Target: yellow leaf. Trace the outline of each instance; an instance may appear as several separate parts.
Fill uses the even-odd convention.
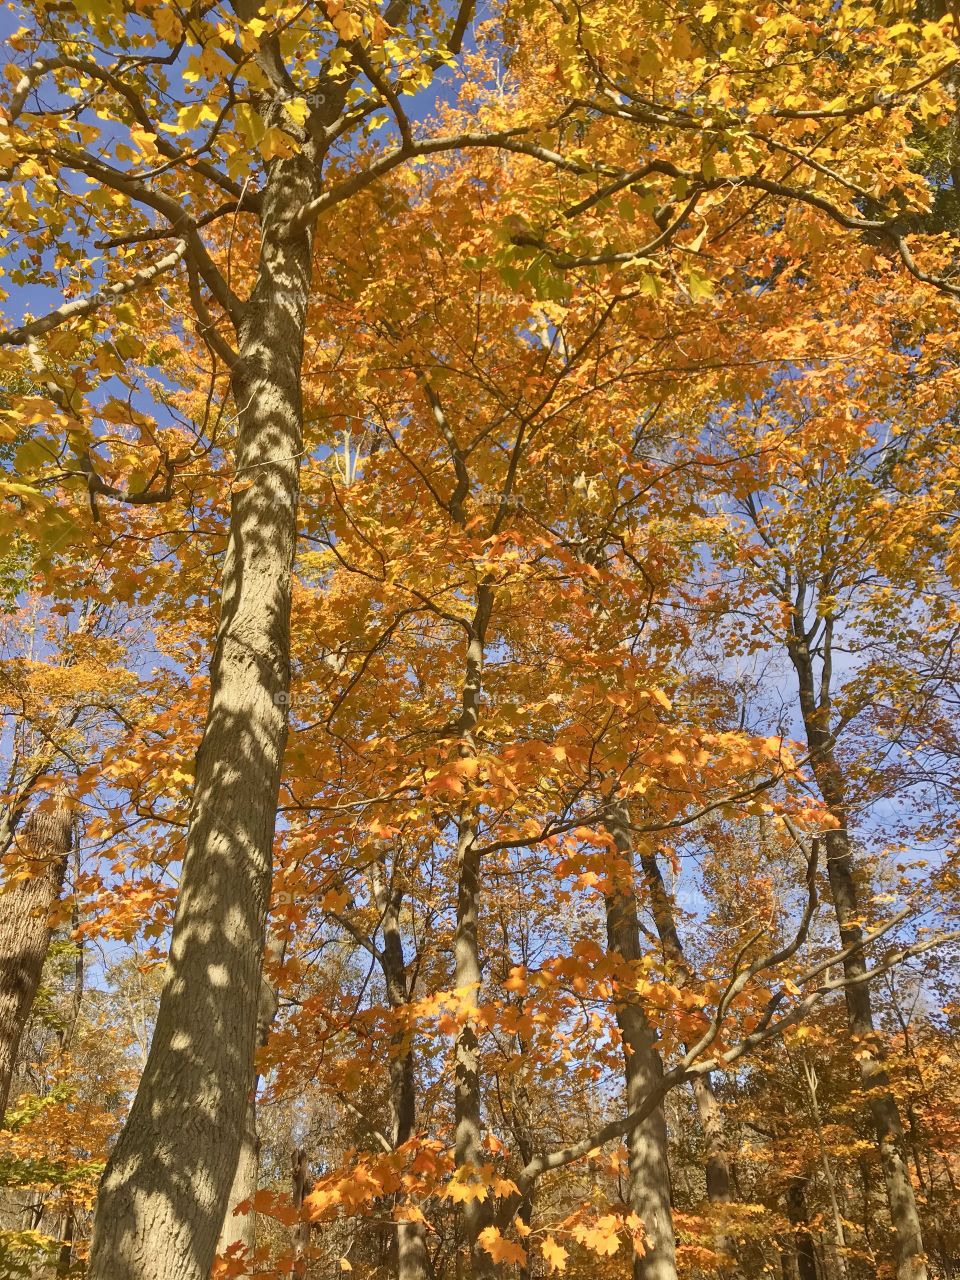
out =
[[[235,118],[238,130],[245,138],[248,143],[258,145],[265,136],[266,128],[263,120],[259,113],[248,104],[242,102],[235,105]]]
[[[259,149],[264,160],[268,161],[277,157],[284,158],[294,154],[297,149],[296,140],[279,128],[272,127],[267,129],[259,143]]]
[[[568,1252],[562,1245],[558,1244],[552,1235],[548,1235],[541,1245],[542,1254],[551,1272],[561,1272],[565,1270],[568,1256]]]
[[[526,1264],[526,1253],[520,1244],[504,1239],[496,1227],[488,1226],[478,1235],[478,1241],[480,1245],[493,1259],[497,1263],[504,1262],[522,1265]]]
[[[691,58],[693,54],[693,47],[690,30],[685,23],[680,23],[675,27],[671,42],[671,53],[678,58],[686,60]]]
[[[362,31],[360,20],[354,15],[344,10],[336,14],[332,19],[333,24],[338,34],[343,41],[347,42],[357,39]]]
[[[529,986],[526,975],[526,970],[524,966],[512,966],[509,977],[503,983],[506,990],[511,991],[515,991],[525,995],[529,988]]]
[[[492,1185],[495,1196],[504,1197],[518,1193],[519,1189],[511,1179],[507,1178],[494,1177]],[[520,1234],[524,1234],[521,1229]]]
[[[303,127],[307,117],[309,110],[308,104],[305,98],[299,97],[285,101],[284,108],[287,113],[298,127]]]
[[[247,1203],[246,1210],[272,1217],[288,1227],[296,1224],[299,1220],[299,1213],[290,1202],[289,1196],[279,1193],[275,1193],[267,1189],[259,1189]]]
[[[182,26],[174,6],[163,3],[156,6],[153,11],[152,16],[153,25],[159,37],[171,43],[175,43],[179,41],[182,34]]]
[[[415,1222],[427,1225],[427,1221],[421,1209],[414,1204],[409,1202],[401,1204],[395,1206],[392,1215],[395,1220],[401,1222]]]
[[[26,503],[35,506],[44,506],[44,497],[37,490],[27,485],[9,482],[0,482],[0,497],[7,495],[18,497]]]
[[[482,1202],[486,1200],[488,1194],[486,1188],[478,1184],[464,1184],[454,1183],[450,1189],[450,1198],[457,1202],[466,1202],[476,1199]]]
[[[573,1234],[585,1247],[602,1256],[611,1256],[618,1252],[620,1243],[617,1232],[620,1225],[619,1219],[613,1214],[600,1217],[592,1228],[582,1223],[573,1228]]]
[[[457,1203],[467,1202],[476,1199],[482,1202],[487,1198],[487,1188],[481,1183],[476,1182],[470,1183],[459,1181],[451,1181],[445,1192],[446,1197]]]
[[[324,896],[321,903],[321,908],[326,911],[339,912],[352,901],[352,895],[347,891],[335,889],[331,889]]]
[[[156,135],[136,125],[130,125],[130,135],[133,141],[148,160],[155,160],[160,154],[156,144]]]

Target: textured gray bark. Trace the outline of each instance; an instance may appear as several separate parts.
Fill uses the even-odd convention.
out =
[[[397,1252],[396,1273],[399,1280],[428,1280],[433,1274],[423,1225],[419,1223],[403,1222],[397,1224]]]
[[[302,431],[300,375],[311,266],[311,234],[290,227],[289,217],[316,194],[317,167],[307,152],[272,162],[264,195],[261,252],[256,284],[240,325],[238,361],[231,386],[239,417],[235,471],[245,482],[232,496],[220,620],[212,662],[207,720],[199,752],[168,970],[148,1059],[132,1109],[100,1183],[88,1276],[92,1280],[207,1280],[239,1155],[252,1070],[281,759],[286,739],[289,686],[289,619]]]
[[[246,1254],[251,1254],[256,1244],[256,1214],[251,1210],[240,1215],[235,1212],[238,1205],[252,1199],[258,1189],[260,1144],[257,1123],[256,1095],[260,1077],[254,1070],[250,1086],[238,1159],[227,1203],[227,1208],[216,1249],[217,1255],[223,1255],[233,1246],[241,1245]],[[265,1046],[278,1006],[277,997],[272,987],[265,979],[261,979],[260,994],[257,1016],[257,1045]]]
[[[716,1097],[710,1074],[694,1077],[692,1089],[704,1137],[706,1152],[705,1177],[708,1197],[712,1203],[728,1203],[734,1199],[722,1107]],[[655,852],[641,853],[640,861],[649,895],[652,913],[665,958],[674,967],[678,979],[683,985],[692,980],[693,971],[687,960],[675,921],[673,905],[667,892]]]
[[[388,1004],[392,1010],[401,1009],[411,997],[403,948],[400,921],[402,890],[398,887],[391,889],[385,882],[382,866],[374,871],[374,889],[381,918],[382,948],[378,955],[386,987]],[[390,1099],[393,1147],[398,1147],[414,1136],[416,1129],[416,1097],[413,1047],[406,1032],[401,1029],[394,1035],[390,1063]],[[395,1267],[398,1280],[429,1280],[432,1271],[424,1224],[419,1222],[398,1222],[395,1232]]]
[[[867,969],[867,959],[861,950],[846,956],[844,967],[848,1027],[856,1047],[861,1079],[876,1135],[892,1224],[896,1235],[898,1280],[928,1280],[917,1204],[904,1151],[903,1131],[897,1104],[891,1092],[874,1023],[870,983],[860,980]],[[825,834],[828,878],[843,948],[855,947],[862,939],[861,914],[848,826],[846,786],[836,755],[830,725],[830,670],[832,627],[827,619],[821,643],[825,661],[818,695],[808,638],[803,626],[802,609],[797,606],[787,647],[798,679],[800,706],[809,748],[811,767],[826,806],[839,825]]]
[[[36,874],[0,894],[0,1125],[6,1109],[18,1051],[24,1028],[33,1006],[50,943],[49,912],[62,891],[68,854],[72,846],[73,821],[70,802],[65,790],[59,788],[49,802],[34,810],[24,824],[19,841],[19,851],[24,862],[29,862]]]
[[[311,1187],[307,1154],[303,1149],[296,1149],[292,1155],[291,1163],[292,1205],[299,1212]],[[308,1267],[308,1252],[310,1241],[310,1224],[301,1218],[294,1230],[294,1251],[293,1276],[302,1278],[306,1275]]]
[[[238,1205],[251,1199],[258,1189],[259,1173],[259,1141],[257,1129],[255,1094],[251,1090],[244,1117],[244,1124],[239,1155],[227,1202],[227,1209],[216,1247],[217,1256],[223,1256],[231,1249],[236,1253],[238,1245],[246,1256],[252,1253],[256,1242],[256,1214],[252,1211],[239,1214],[235,1212]]]
[[[795,1176],[790,1179],[786,1189],[785,1198],[788,1219],[794,1226],[791,1270],[795,1272],[798,1280],[817,1280],[817,1272],[815,1246],[809,1229],[809,1214],[806,1197],[806,1178]]]
[[[633,1280],[676,1280],[675,1238],[672,1214],[665,1117],[662,1105],[629,1133],[627,1140],[629,1177],[628,1196],[631,1209],[642,1219],[647,1240],[646,1251],[633,1259]],[[636,1110],[662,1081],[663,1068],[656,1042],[656,1034],[637,1001],[627,998],[618,1003],[616,1015],[624,1050],[626,1111]],[[628,962],[641,959],[640,934],[635,892],[609,892],[606,903],[608,947]],[[625,803],[613,802],[608,807],[604,822],[622,859],[633,869],[633,845]]]
[[[483,1161],[478,1037],[471,1017],[479,1005],[479,988],[482,976],[478,940],[478,916],[480,861],[476,851],[477,826],[475,813],[469,803],[464,806],[459,820],[457,854],[458,876],[454,948],[455,986],[462,991],[463,1010],[469,1015],[457,1035],[455,1071],[455,1165],[457,1169],[478,1170]],[[461,710],[458,726],[464,758],[473,754],[473,735],[478,721],[483,672],[485,639],[494,597],[489,586],[479,586],[476,607],[467,648]],[[476,1245],[480,1233],[490,1220],[486,1202],[473,1197],[463,1203],[462,1218],[471,1267],[469,1275],[478,1280],[496,1273],[490,1256]]]

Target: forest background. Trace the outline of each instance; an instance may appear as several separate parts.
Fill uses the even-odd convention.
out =
[[[960,1268],[958,917],[958,248],[960,14],[942,3],[521,2],[499,5],[41,0],[11,4],[0,135],[5,325],[0,332],[0,700],[4,773],[0,836],[0,1275],[139,1280],[263,1277],[762,1277],[792,1280],[953,1277]]]

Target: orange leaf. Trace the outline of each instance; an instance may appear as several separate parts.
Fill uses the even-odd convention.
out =
[[[520,1245],[514,1242],[504,1239],[496,1227],[488,1226],[479,1235],[478,1240],[481,1246],[493,1259],[497,1263],[504,1262],[524,1265],[526,1261],[526,1252]]]
[[[561,1272],[565,1270],[568,1256],[568,1252],[562,1245],[558,1244],[552,1235],[548,1235],[541,1245],[542,1254],[551,1272]]]

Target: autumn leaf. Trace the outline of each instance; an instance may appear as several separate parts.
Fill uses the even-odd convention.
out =
[[[565,1271],[569,1252],[561,1245],[557,1243],[553,1235],[548,1235],[541,1244],[541,1251],[545,1261],[551,1273]]]
[[[488,1253],[496,1263],[502,1262],[524,1266],[527,1256],[525,1251],[518,1243],[510,1241],[504,1238],[496,1227],[488,1226],[481,1231],[478,1237],[479,1242],[484,1251]]]
[[[259,150],[265,161],[269,161],[279,157],[287,157],[295,153],[298,147],[296,140],[291,135],[276,127],[269,127],[264,132],[258,143]]]
[[[577,1240],[587,1248],[601,1256],[611,1256],[617,1252],[620,1246],[618,1232],[621,1224],[617,1215],[604,1215],[595,1221],[593,1225],[577,1224],[572,1229],[572,1233]]]
[[[262,1188],[256,1192],[243,1209],[244,1212],[251,1212],[271,1217],[287,1226],[293,1226],[299,1219],[299,1214],[296,1208],[291,1204],[288,1196],[282,1193],[278,1193],[266,1188]]]
[[[477,1200],[482,1202],[486,1200],[489,1194],[487,1187],[480,1183],[455,1180],[449,1183],[445,1191],[445,1196],[457,1204]]]

